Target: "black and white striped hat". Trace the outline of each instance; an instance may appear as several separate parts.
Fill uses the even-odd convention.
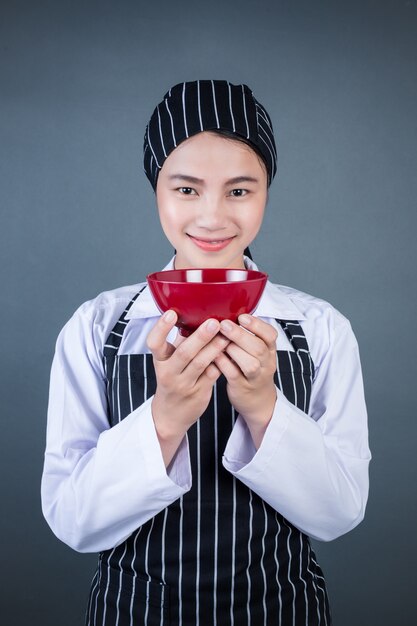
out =
[[[250,88],[246,85],[235,85],[223,80],[199,80],[177,84],[166,93],[163,100],[155,109],[145,132],[144,143],[144,170],[154,189],[156,189],[158,174],[166,158],[182,141],[202,131],[215,130],[223,130],[234,134],[251,145],[262,158],[265,163],[268,175],[268,185],[272,180],[277,170],[277,155],[271,120],[266,110],[255,98]]]

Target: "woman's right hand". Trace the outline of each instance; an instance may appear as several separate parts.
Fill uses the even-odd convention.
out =
[[[219,333],[220,323],[212,318],[204,322],[193,334],[186,338],[178,336],[174,346],[166,340],[178,317],[174,311],[167,311],[154,326],[147,338],[147,346],[152,353],[157,382],[156,392],[152,401],[152,413],[165,464],[168,466],[188,429],[198,420],[208,406],[212,393],[212,389],[221,372],[213,362],[230,342]]]

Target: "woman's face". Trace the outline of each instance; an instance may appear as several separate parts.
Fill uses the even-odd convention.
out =
[[[175,269],[211,267],[234,268],[244,268],[243,251],[253,241],[261,226],[267,199],[267,176],[265,167],[256,153],[243,143],[225,138],[213,132],[202,132],[184,141],[166,158],[158,177],[156,196],[161,224],[166,236],[177,251],[175,263]]]

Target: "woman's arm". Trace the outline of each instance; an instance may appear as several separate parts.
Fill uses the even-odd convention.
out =
[[[64,542],[80,552],[95,552],[110,548],[120,543],[137,528],[189,490],[191,482],[187,445],[185,441],[180,447],[168,474],[165,466],[151,412],[152,397],[115,426],[109,429],[106,390],[101,354],[103,338],[98,338],[100,324],[95,324],[94,312],[85,305],[73,317],[64,328],[58,339],[51,374],[46,448],[41,490],[43,513],[54,533]]]
[[[368,446],[367,416],[357,342],[348,322],[341,315],[334,327],[327,352],[320,364],[313,384],[309,416],[304,413],[289,402],[278,389],[274,411],[258,451],[251,438],[249,429],[241,415],[238,419],[224,454],[224,466],[303,532],[317,539],[328,541],[348,532],[363,519],[368,493],[368,466],[371,457]]]

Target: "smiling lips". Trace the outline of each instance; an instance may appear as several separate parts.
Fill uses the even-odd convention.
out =
[[[189,234],[190,239],[201,249],[205,251],[218,251],[224,249],[235,237],[230,237],[225,239],[207,240],[199,239],[190,235]]]

